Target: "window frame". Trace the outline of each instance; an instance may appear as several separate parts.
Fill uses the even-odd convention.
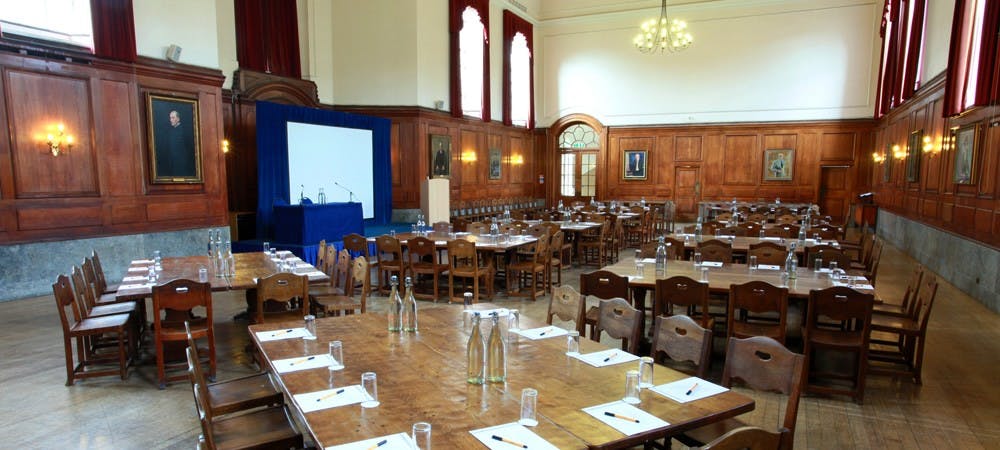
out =
[[[478,12],[484,28],[483,55],[483,78],[482,115],[481,120],[488,123],[491,119],[490,103],[489,56],[490,52],[489,37],[490,30],[489,19],[489,0],[450,0],[449,9],[449,37],[450,57],[449,66],[450,90],[450,108],[452,117],[473,117],[463,115],[461,90],[460,49],[460,34],[463,24],[462,15],[466,8],[473,8]]]
[[[927,0],[885,0],[880,35],[883,39],[874,117],[879,118],[912,97],[922,81],[920,70],[922,66],[924,45],[924,31],[926,24],[926,14]]]
[[[514,127],[512,113],[512,77],[511,56],[513,40],[517,33],[521,33],[526,38],[529,55],[528,66],[529,74],[528,88],[529,92],[528,105],[529,109],[526,129],[533,129],[535,124],[534,103],[534,66],[533,27],[531,23],[509,10],[503,10],[503,17],[503,124]]]
[[[997,86],[999,76],[996,72],[1000,67],[1000,53],[997,30],[1000,22],[1000,3],[994,1],[978,0],[956,0],[952,26],[951,40],[945,86],[943,117],[959,116],[969,110],[997,102],[1000,98],[1000,90]],[[975,34],[975,6],[978,1],[984,2],[983,20],[980,29],[993,31],[980,33],[978,43]],[[974,92],[969,91],[969,79],[974,77],[976,88]],[[976,59],[977,73],[971,73],[970,62]],[[974,49],[978,49],[978,53],[974,54]]]

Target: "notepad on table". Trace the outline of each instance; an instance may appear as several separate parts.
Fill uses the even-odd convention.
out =
[[[326,447],[326,450],[371,450],[373,447],[379,450],[411,450],[415,448],[409,434],[405,433],[397,433],[397,434],[372,438],[350,443]],[[377,445],[384,440],[385,444]]]
[[[652,387],[651,390],[657,393],[680,403],[685,403],[708,397],[730,390],[724,387],[696,377],[690,377],[684,379],[665,384]]]
[[[638,262],[651,264],[655,264],[656,262],[655,258],[643,258],[638,261]]]
[[[595,367],[601,367],[619,364],[634,361],[640,358],[637,356],[621,350],[611,349],[585,354],[571,355],[575,358]]]
[[[133,267],[129,267],[126,272],[147,272],[149,268],[147,267],[149,266],[137,266]]]
[[[309,335],[308,331],[303,327],[296,328],[293,328],[278,330],[257,332],[257,336],[260,341],[263,342],[286,339],[302,338]]]
[[[331,408],[359,403],[366,401],[371,400],[371,396],[359,385],[350,385],[352,386],[341,387],[314,392],[309,393],[297,394],[293,396],[301,411],[305,413]]]
[[[551,326],[547,326],[531,329],[511,331],[515,333],[533,340],[537,340],[566,335],[568,331],[559,327]]]
[[[614,402],[583,408],[583,411],[604,423],[629,436],[670,425],[669,423],[634,406],[620,400]]]
[[[723,267],[723,263],[718,261],[705,261],[700,264],[701,267],[710,267],[719,268]]]
[[[131,265],[149,265],[154,263],[155,262],[151,259],[145,259],[141,260],[135,260],[131,261]]]
[[[283,359],[273,361],[273,366],[278,373],[285,373],[331,366],[341,366],[341,364],[335,360],[328,354],[319,354],[292,358]]]
[[[519,443],[531,450],[539,449],[554,450],[559,449],[527,428],[515,422],[501,425],[474,430],[469,430],[471,434],[488,448],[494,450],[508,450],[519,447],[513,443]]]
[[[760,264],[756,267],[760,270],[781,270],[780,266],[776,265]]]
[[[124,277],[122,281],[125,283],[129,283],[148,280],[148,276],[126,276],[128,277]],[[145,270],[149,270],[147,269],[142,269]]]
[[[147,282],[148,283],[136,284],[130,284],[120,285],[118,289],[121,290],[128,290],[135,289],[150,288],[155,286],[155,282],[151,283]]]

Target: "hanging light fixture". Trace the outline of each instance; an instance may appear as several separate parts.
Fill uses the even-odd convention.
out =
[[[643,53],[652,53],[658,50],[662,53],[664,51],[677,52],[688,48],[693,43],[693,37],[687,30],[687,22],[676,19],[671,20],[667,17],[666,6],[666,0],[662,0],[659,19],[650,19],[642,23],[640,31],[635,37],[633,42],[637,50]]]

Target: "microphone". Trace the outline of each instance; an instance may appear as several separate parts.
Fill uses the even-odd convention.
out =
[[[353,202],[353,199],[355,196],[352,190],[340,184],[336,181],[334,179],[333,183],[337,186],[343,189],[349,193],[349,202]]]

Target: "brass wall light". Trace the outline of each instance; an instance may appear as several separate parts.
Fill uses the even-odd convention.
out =
[[[57,156],[72,149],[74,137],[66,132],[65,127],[62,123],[49,127],[50,131],[54,131],[56,133],[47,133],[47,145],[49,150],[53,156]]]

